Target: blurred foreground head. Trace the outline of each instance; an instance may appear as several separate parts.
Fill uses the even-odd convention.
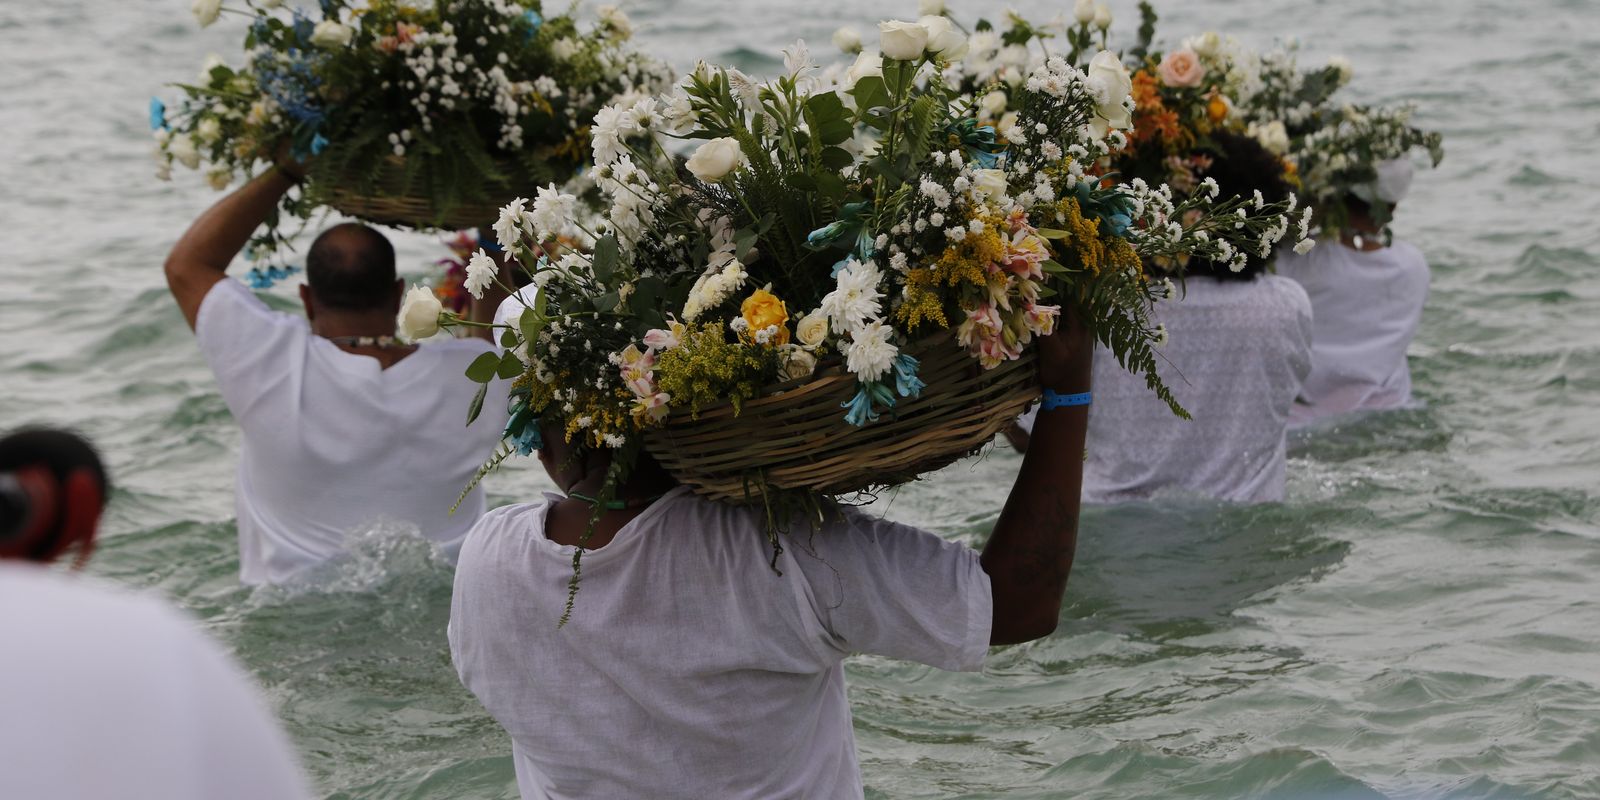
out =
[[[108,478],[98,454],[84,438],[64,431],[39,428],[25,429],[0,438],[0,559],[49,563],[76,547],[76,566],[82,567],[93,550],[100,516],[109,492]]]

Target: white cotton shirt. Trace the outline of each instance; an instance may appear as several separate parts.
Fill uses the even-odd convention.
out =
[[[311,796],[285,734],[264,707],[253,684],[230,659],[191,622],[161,602],[33,565],[0,564],[0,731],[0,798],[145,798],[165,800],[292,800]]]
[[[1190,277],[1179,297],[1155,304],[1152,321],[1166,326],[1170,341],[1156,350],[1158,374],[1193,418],[1181,420],[1146,386],[1145,377],[1125,371],[1108,351],[1100,350],[1094,360],[1083,493],[1085,503],[1113,503],[1148,499],[1159,493],[1181,493],[1245,503],[1281,501],[1286,482],[1286,432],[1290,408],[1310,368],[1312,322],[1310,304],[1301,287],[1284,277],[1267,274],[1250,281],[1221,281],[1207,277]],[[1032,411],[1023,424],[1031,429]]]
[[[1303,256],[1289,252],[1279,255],[1278,271],[1301,284],[1310,298],[1315,317],[1312,369],[1291,416],[1291,427],[1299,427],[1324,418],[1360,411],[1393,409],[1412,405],[1411,380],[1406,353],[1419,327],[1430,284],[1430,272],[1422,252],[1407,243],[1395,241],[1391,246],[1364,253],[1334,241],[1321,244]]]
[[[852,510],[817,531],[787,536],[774,573],[761,512],[701,500],[680,486],[650,506],[602,548],[583,555],[581,584],[571,622],[557,630],[572,572],[573,547],[557,545],[543,534],[545,515],[557,498],[491,510],[469,535],[457,570],[449,631],[452,655],[462,680],[509,733],[523,800],[579,798],[862,798],[842,661],[852,653],[874,653],[952,670],[979,670],[988,649],[992,611],[990,582],[972,548]]]
[[[501,439],[506,418],[504,383],[491,384],[480,418],[467,427],[468,408],[479,385],[464,377],[465,368],[492,345],[476,338],[430,342],[386,370],[372,357],[349,353],[311,332],[304,317],[272,311],[240,282],[224,278],[205,296],[195,330],[201,351],[216,376],[221,394],[243,432],[236,491],[241,580],[246,584],[282,583],[345,551],[346,535],[381,521],[412,526],[451,556],[486,505],[480,488],[473,491],[452,516],[450,508]]]

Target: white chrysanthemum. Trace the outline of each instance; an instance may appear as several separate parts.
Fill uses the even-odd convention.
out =
[[[608,105],[595,114],[591,130],[593,151],[596,166],[604,166],[612,163],[627,152],[623,139],[642,132],[630,110],[617,105]]]
[[[520,196],[501,208],[499,217],[493,226],[497,241],[501,247],[509,251],[519,242],[522,233],[532,231],[525,209],[526,200]]]
[[[898,350],[889,340],[895,330],[878,319],[870,323],[854,328],[850,333],[852,341],[847,350],[847,369],[861,380],[878,380],[891,369]]]
[[[473,298],[482,299],[484,292],[493,282],[498,270],[498,264],[484,250],[478,249],[468,262],[464,287]]]
[[[852,260],[836,275],[836,289],[823,298],[819,309],[830,319],[834,332],[842,334],[865,325],[868,320],[881,316],[879,283],[881,277],[876,265],[873,261],[861,262]]]
[[[561,193],[553,183],[539,189],[533,204],[531,220],[535,232],[542,242],[557,236],[567,227],[575,215],[577,206],[577,198],[571,194]]]

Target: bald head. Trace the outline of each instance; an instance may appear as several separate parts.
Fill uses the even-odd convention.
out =
[[[356,223],[345,223],[326,230],[313,243],[306,257],[307,282],[312,300],[321,308],[333,311],[363,312],[385,309],[394,302],[396,281],[395,254],[391,244],[378,230]]]

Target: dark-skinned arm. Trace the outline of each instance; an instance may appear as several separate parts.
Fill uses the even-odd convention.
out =
[[[169,287],[189,326],[193,330],[203,300],[213,287],[226,276],[227,267],[245,246],[256,229],[265,222],[284,194],[299,181],[299,176],[290,173],[287,167],[280,166],[269,170],[220,200],[197,219],[170,252],[165,263],[165,272]]]
[[[994,605],[990,645],[1014,644],[1046,637],[1056,629],[1076,546],[1088,407],[1069,407],[1038,413],[1021,469],[1004,508],[981,555],[981,565],[990,578]],[[1077,319],[1063,319],[1063,329],[1036,342],[1041,385],[1064,395],[1089,391],[1093,341]]]

